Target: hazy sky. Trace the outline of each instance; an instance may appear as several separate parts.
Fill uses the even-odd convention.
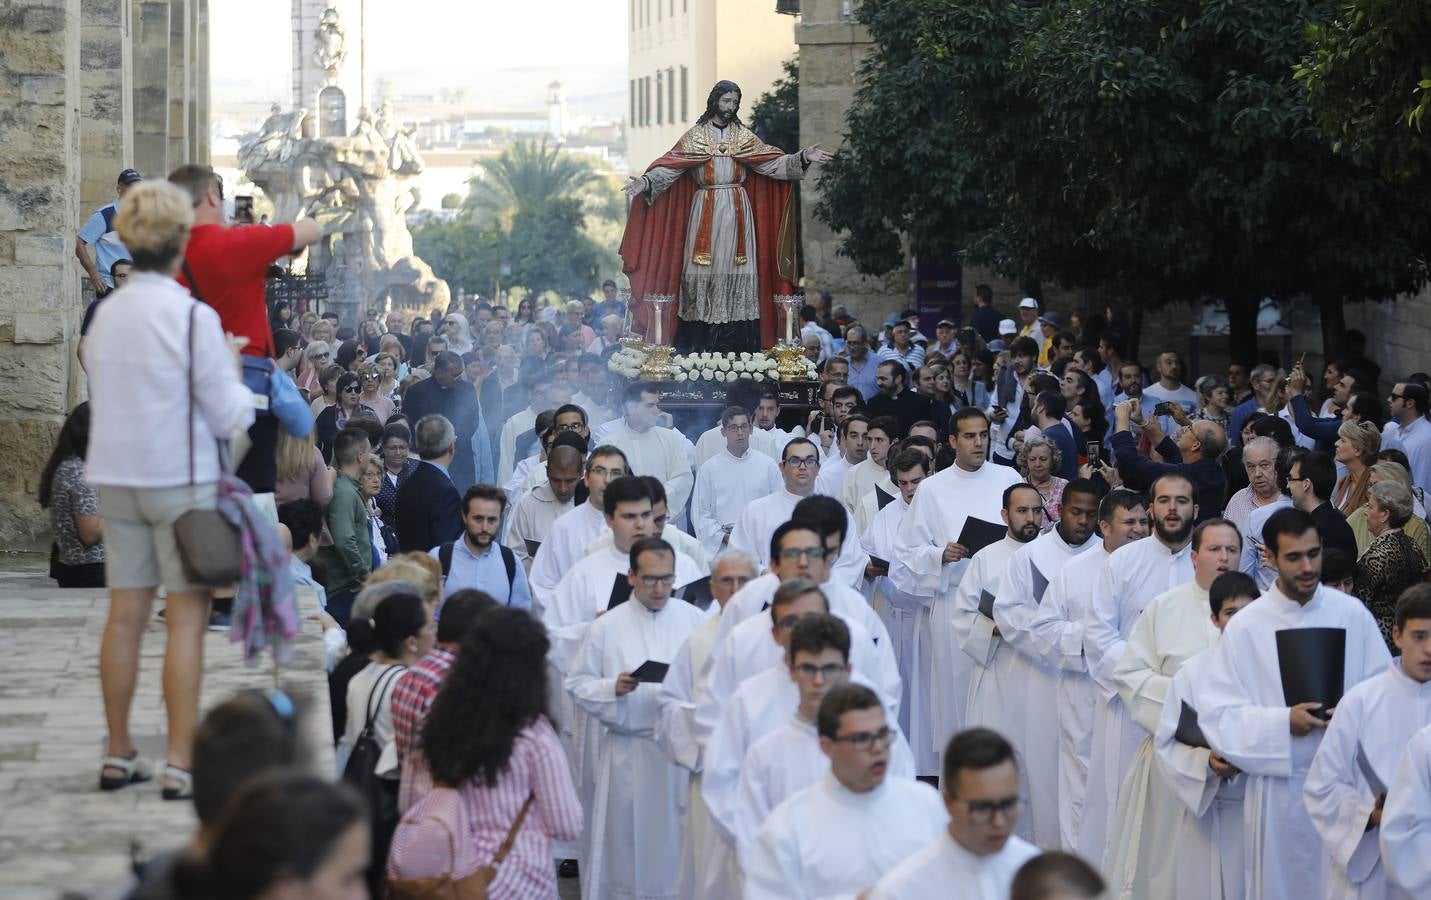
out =
[[[368,64],[370,73],[427,68],[467,72],[518,67],[609,65],[624,66],[626,58],[626,0],[367,0]],[[214,0],[210,3],[212,71],[215,80],[233,80],[256,70],[286,73],[291,65],[289,34],[292,0]],[[352,34],[358,24],[345,16],[344,25]]]

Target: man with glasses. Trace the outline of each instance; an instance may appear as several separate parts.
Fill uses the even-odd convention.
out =
[[[850,386],[855,387],[866,401],[875,396],[879,391],[877,380],[878,357],[870,352],[870,344],[867,330],[862,326],[857,325],[847,329],[846,336],[845,353],[849,360],[847,382]]]
[[[828,692],[816,713],[820,747],[831,767],[822,779],[790,797],[772,811],[755,837],[745,862],[744,897],[749,900],[814,898],[862,893],[873,887],[888,872],[941,834],[949,823],[949,815],[934,788],[915,780],[887,777],[895,735],[880,699],[873,691],[858,685],[845,685]],[[965,882],[948,882],[934,894],[947,893],[955,883],[966,890]]]
[[[628,547],[626,580],[629,601],[616,604],[588,626],[564,684],[578,707],[597,723],[601,747],[598,761],[592,752],[595,780],[589,792],[583,788],[584,805],[589,814],[583,836],[582,878],[613,896],[670,897],[679,876],[689,770],[667,761],[654,737],[660,705],[657,699],[665,673],[651,670],[669,664],[704,618],[703,610],[672,597],[673,588],[681,583],[679,558],[671,546],[659,538],[644,537]],[[624,498],[645,489],[633,478],[635,489],[628,490],[624,483],[612,483],[608,495]],[[621,500],[619,510],[635,512],[635,500]],[[645,515],[649,527],[649,499]]]
[[[629,474],[625,456],[616,448],[602,444],[591,450],[587,458],[583,478],[588,494],[587,500],[561,516],[552,524],[546,538],[536,550],[530,572],[534,609],[539,617],[562,578],[573,565],[584,556],[586,547],[607,528],[604,510],[604,491],[609,482]]]
[[[783,483],[781,488],[749,503],[739,515],[733,526],[728,543],[728,547],[755,556],[762,568],[770,563],[769,550],[770,538],[780,524],[789,520],[796,504],[813,493],[815,481],[820,470],[819,453],[814,443],[806,438],[794,438],[786,443],[781,453],[779,470]]]
[[[1395,384],[1388,398],[1391,420],[1383,437],[1383,448],[1399,446],[1405,451],[1410,463],[1410,471],[1414,485],[1424,491],[1431,490],[1431,423],[1425,420],[1428,404],[1428,389],[1417,382],[1403,381]]]
[[[753,449],[751,443],[753,425],[749,412],[740,406],[730,406],[721,413],[720,431],[725,443],[724,449],[701,464],[696,476],[692,499],[692,522],[695,535],[711,556],[726,548],[740,513],[752,503],[781,489],[782,479],[780,470],[768,456]]]
[[[969,900],[1006,900],[1018,869],[1040,853],[1038,848],[1013,834],[1020,815],[1020,776],[1015,750],[1008,740],[988,729],[973,729],[954,735],[945,748],[941,794],[949,819],[946,831],[921,850],[901,862],[880,879],[870,896],[871,900],[911,900],[942,895],[952,885],[959,885],[960,897]]]

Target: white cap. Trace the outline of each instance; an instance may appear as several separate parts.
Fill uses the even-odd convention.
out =
[[[1019,329],[1015,322],[1010,319],[1004,319],[999,322],[998,329],[998,333],[1002,335],[1004,334],[1017,333]]]
[[[1018,306],[1019,309],[1039,309],[1039,302],[1034,298],[1030,297],[1025,297],[1020,302]]]

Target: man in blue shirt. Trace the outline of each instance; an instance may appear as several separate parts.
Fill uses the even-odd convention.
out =
[[[518,564],[512,551],[496,541],[507,499],[505,492],[494,485],[477,484],[468,487],[463,499],[463,515],[464,533],[460,540],[433,548],[429,553],[440,562],[444,572],[444,598],[462,589],[473,589],[486,593],[499,603],[518,608],[531,608],[531,595],[524,569]]]
[[[118,176],[116,188],[117,200],[98,209],[92,214],[79,231],[75,246],[75,253],[95,290],[97,297],[102,297],[115,287],[111,274],[111,267],[116,261],[129,258],[130,254],[121,242],[114,228],[114,221],[119,203],[131,186],[143,180],[139,172],[131,168],[123,170]],[[87,245],[94,245],[97,258],[91,256]]]

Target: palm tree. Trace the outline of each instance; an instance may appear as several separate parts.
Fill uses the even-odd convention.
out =
[[[479,162],[479,172],[468,180],[469,193],[464,203],[467,212],[480,220],[499,220],[508,225],[517,213],[533,213],[543,208],[552,200],[575,195],[599,177],[586,160],[562,152],[560,146],[549,147],[544,137],[539,145],[533,141],[520,141],[511,145],[496,158]]]

